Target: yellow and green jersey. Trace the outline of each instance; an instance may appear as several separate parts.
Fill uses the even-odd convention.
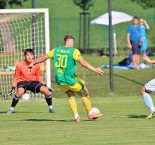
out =
[[[47,55],[48,57],[53,59],[54,61],[54,65],[56,76],[55,76],[57,84],[60,85],[72,85],[76,83],[77,81],[75,73],[76,66],[76,62],[81,56],[80,51],[78,49],[71,47],[60,46],[60,47],[55,48],[50,51]]]

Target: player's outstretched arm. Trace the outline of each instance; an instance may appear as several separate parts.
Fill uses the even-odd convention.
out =
[[[100,69],[102,68],[96,68],[91,65],[85,60],[82,58],[82,57],[78,59],[78,62],[84,67],[98,74],[102,75],[105,73]]]
[[[48,56],[44,54],[45,55],[43,55],[37,59],[33,61],[33,65],[38,64],[45,61],[46,60],[50,58]]]
[[[48,56],[44,54],[45,55],[43,55],[40,57],[34,60],[28,67],[29,68],[31,68],[35,65],[45,61],[46,60],[50,58]]]

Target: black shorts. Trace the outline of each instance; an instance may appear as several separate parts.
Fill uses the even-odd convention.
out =
[[[139,44],[135,43],[132,41],[131,40],[132,50],[132,54],[140,54],[141,52],[141,50]]]
[[[25,92],[27,91],[25,90],[30,90],[31,92],[36,93],[40,92],[41,85],[42,86],[44,85],[38,81],[21,81],[17,84],[17,88],[24,88]]]

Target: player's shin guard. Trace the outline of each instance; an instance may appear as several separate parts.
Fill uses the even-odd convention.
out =
[[[144,93],[146,94],[142,94],[144,95],[142,96],[145,103],[150,110],[152,114],[155,110],[155,108],[151,97],[148,93]]]
[[[49,107],[50,106],[52,105],[52,97],[50,96],[45,96],[45,99]]]
[[[91,104],[91,102],[89,96],[87,94],[86,96],[82,95],[82,100],[84,105],[87,112],[90,112],[92,107]]]
[[[12,101],[11,107],[13,107],[14,108],[17,104],[19,100],[19,99],[20,98],[15,95]]]
[[[49,107],[49,112],[51,113],[55,113],[56,111],[54,107],[52,105],[52,96],[45,96],[45,99]]]
[[[78,114],[77,107],[77,105],[74,97],[70,97],[69,99],[69,103],[72,111],[74,115],[77,114]]]

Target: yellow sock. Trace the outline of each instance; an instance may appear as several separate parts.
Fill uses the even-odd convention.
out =
[[[78,114],[76,102],[74,97],[70,97],[72,98],[69,98],[69,103],[72,111],[74,115],[77,114]]]
[[[88,95],[86,96],[82,96],[82,100],[84,105],[87,112],[90,112],[92,107],[91,104],[91,102],[89,96]]]

